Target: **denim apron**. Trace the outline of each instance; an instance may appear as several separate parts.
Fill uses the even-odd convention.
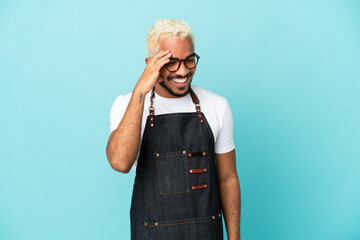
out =
[[[138,240],[218,240],[223,239],[223,227],[218,183],[214,149],[214,137],[204,114],[200,110],[199,99],[190,87],[190,93],[197,112],[154,115],[153,101],[154,97],[154,89],[152,90],[151,99],[150,113],[146,121],[137,167],[130,212],[131,224],[131,240]]]

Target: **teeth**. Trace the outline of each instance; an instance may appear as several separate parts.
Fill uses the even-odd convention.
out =
[[[182,83],[186,82],[187,78],[186,77],[184,78],[179,78],[173,79],[171,80],[177,83]]]

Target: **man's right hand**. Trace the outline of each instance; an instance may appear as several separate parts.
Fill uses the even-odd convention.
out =
[[[161,51],[151,58],[146,58],[147,65],[142,75],[135,86],[134,91],[124,115],[116,130],[111,133],[108,142],[106,152],[110,164],[114,170],[125,173],[129,172],[136,159],[140,147],[142,118],[144,106],[144,97],[155,85],[157,81],[162,81],[160,74],[160,69],[168,62],[172,54],[168,51]]]
[[[162,81],[160,74],[160,70],[164,65],[170,61],[171,53],[169,50],[165,50],[159,52],[152,57],[148,60],[147,61],[147,65],[143,73],[137,83],[134,89],[134,91],[140,92],[141,93],[146,94],[154,87],[158,80]]]

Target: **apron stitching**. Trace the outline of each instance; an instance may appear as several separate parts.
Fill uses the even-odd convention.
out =
[[[185,116],[189,117],[195,115],[193,116],[197,116],[197,113],[195,112],[183,112],[181,113],[170,113],[155,115],[155,116],[157,119],[162,118],[175,118],[181,116]]]
[[[190,190],[189,178],[188,169],[188,159],[189,158],[185,157],[186,165],[186,170],[187,184],[187,189],[189,193]]]
[[[166,155],[160,155],[161,154],[160,153],[156,153],[156,154],[160,154],[157,156],[155,157],[160,158],[166,158],[171,157],[182,156],[185,154],[180,154]]]
[[[146,240],[147,238],[147,229],[145,225],[145,233],[144,231],[145,237],[144,235],[145,239]]]
[[[213,228],[213,232],[214,240],[216,240],[215,229],[214,222],[214,218],[212,221]]]
[[[213,141],[212,142],[216,141],[215,140],[213,133],[209,126],[205,116],[204,114],[204,122],[207,130],[211,137]]]
[[[164,195],[175,194],[188,193],[189,191],[190,190],[185,190],[187,191],[181,192],[167,193],[161,193],[159,192],[160,195]]]
[[[159,224],[155,226],[156,225],[149,225],[146,227],[155,227],[159,228],[157,227],[168,226],[173,226],[187,224],[202,223],[207,222],[214,221],[211,216],[211,218],[202,220],[188,221],[185,219],[184,218],[184,222],[175,223],[161,224],[157,223]],[[219,217],[215,217],[214,219],[218,218]]]
[[[156,156],[156,168],[158,183],[158,190],[159,194],[161,194],[160,191],[160,183],[158,171],[158,159]]]

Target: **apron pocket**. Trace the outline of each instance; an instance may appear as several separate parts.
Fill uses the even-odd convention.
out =
[[[188,240],[195,240],[199,239],[206,240],[221,240],[223,239],[222,235],[222,231],[221,214],[217,214],[217,215],[201,219],[192,220],[188,220],[187,223]]]
[[[149,226],[145,227],[145,234],[146,240],[183,240],[187,239],[186,226],[184,223],[174,223],[172,224],[168,224],[156,226]]]
[[[176,151],[178,152],[160,153],[155,153],[156,159],[157,168],[158,186],[159,194],[168,194],[185,193],[189,192],[189,184],[188,173],[187,158],[186,151]]]
[[[146,240],[186,240],[184,239],[193,240],[223,240],[222,229],[222,223],[221,214],[217,214],[217,215],[204,218],[198,218],[183,220],[159,221],[145,221],[145,234]]]

